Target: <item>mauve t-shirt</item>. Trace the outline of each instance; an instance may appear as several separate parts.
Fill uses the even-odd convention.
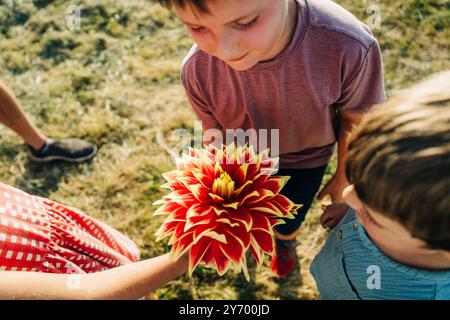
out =
[[[258,63],[246,71],[236,71],[221,60],[205,53],[194,46],[182,62],[181,78],[188,98],[204,129],[218,129],[224,132],[227,129],[268,129],[270,142],[270,129],[279,129],[279,146],[280,168],[314,168],[328,163],[335,149],[337,138],[337,116],[340,110],[359,113],[367,112],[372,106],[385,100],[382,62],[380,48],[370,29],[342,7],[329,0],[297,0],[298,18],[294,33],[290,42],[273,60]]]

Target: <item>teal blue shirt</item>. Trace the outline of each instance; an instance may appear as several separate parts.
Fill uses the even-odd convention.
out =
[[[334,228],[319,254],[315,257],[311,266],[311,272],[314,277],[322,299],[395,299],[450,300],[450,270],[434,271],[414,268],[395,262],[380,251],[368,237],[365,230],[357,219],[354,211],[350,210],[340,223]]]

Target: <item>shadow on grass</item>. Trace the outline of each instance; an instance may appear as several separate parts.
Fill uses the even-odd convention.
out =
[[[237,294],[237,300],[254,300],[258,299],[258,292],[262,292],[264,290],[264,286],[260,284],[257,284],[254,280],[256,276],[257,270],[256,262],[254,260],[248,253],[247,256],[247,264],[250,277],[250,281],[246,281],[244,273],[240,273],[235,277],[234,284]]]
[[[53,161],[45,163],[39,163],[31,161],[26,154],[26,147],[23,145],[4,143],[0,143],[0,164],[2,167],[0,181],[7,183],[6,180],[15,187],[30,194],[42,197],[47,197],[53,192],[57,190],[60,182],[68,178],[72,175],[80,174],[86,169],[83,165],[91,163],[92,159],[82,163],[73,163],[62,161]],[[16,167],[16,170],[9,170],[10,165]]]
[[[14,146],[7,143],[0,143],[0,161],[6,163],[13,163],[21,150],[18,148]],[[1,134],[0,136],[0,140],[2,138]]]
[[[81,173],[81,169],[79,163],[70,163],[62,161],[54,161],[46,163],[38,163],[28,160],[25,164],[25,170],[23,174],[17,182],[17,187],[22,190],[28,193],[42,197],[49,197],[51,193],[57,190],[59,184],[63,179],[67,179],[71,175]]]

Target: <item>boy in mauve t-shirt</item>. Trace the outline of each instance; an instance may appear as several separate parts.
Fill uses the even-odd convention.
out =
[[[278,174],[292,176],[282,193],[296,203],[303,205],[295,219],[276,227],[276,248],[272,263],[272,270],[280,277],[288,276],[294,269],[296,263],[295,242],[297,232],[320,187],[324,173],[337,144],[338,165],[334,176],[318,195],[319,200],[329,194],[333,203],[327,207],[322,217],[323,225],[334,225],[345,213],[341,206],[343,189],[348,185],[344,172],[343,162],[346,155],[346,138],[352,128],[373,105],[383,102],[385,98],[380,47],[368,27],[359,21],[350,13],[332,1],[324,0],[158,0],[163,4],[174,8],[178,17],[187,27],[196,43],[183,61],[181,77],[187,96],[203,126],[203,130],[216,129],[224,132],[228,129],[240,130],[279,129],[279,145],[280,169]]]

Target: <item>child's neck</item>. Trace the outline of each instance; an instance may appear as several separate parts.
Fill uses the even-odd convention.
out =
[[[297,0],[290,0],[288,3],[289,9],[288,7],[287,21],[283,35],[280,39],[278,46],[274,46],[274,50],[268,54],[262,62],[269,61],[275,59],[291,42],[295,32],[297,24],[299,23],[298,19]]]

